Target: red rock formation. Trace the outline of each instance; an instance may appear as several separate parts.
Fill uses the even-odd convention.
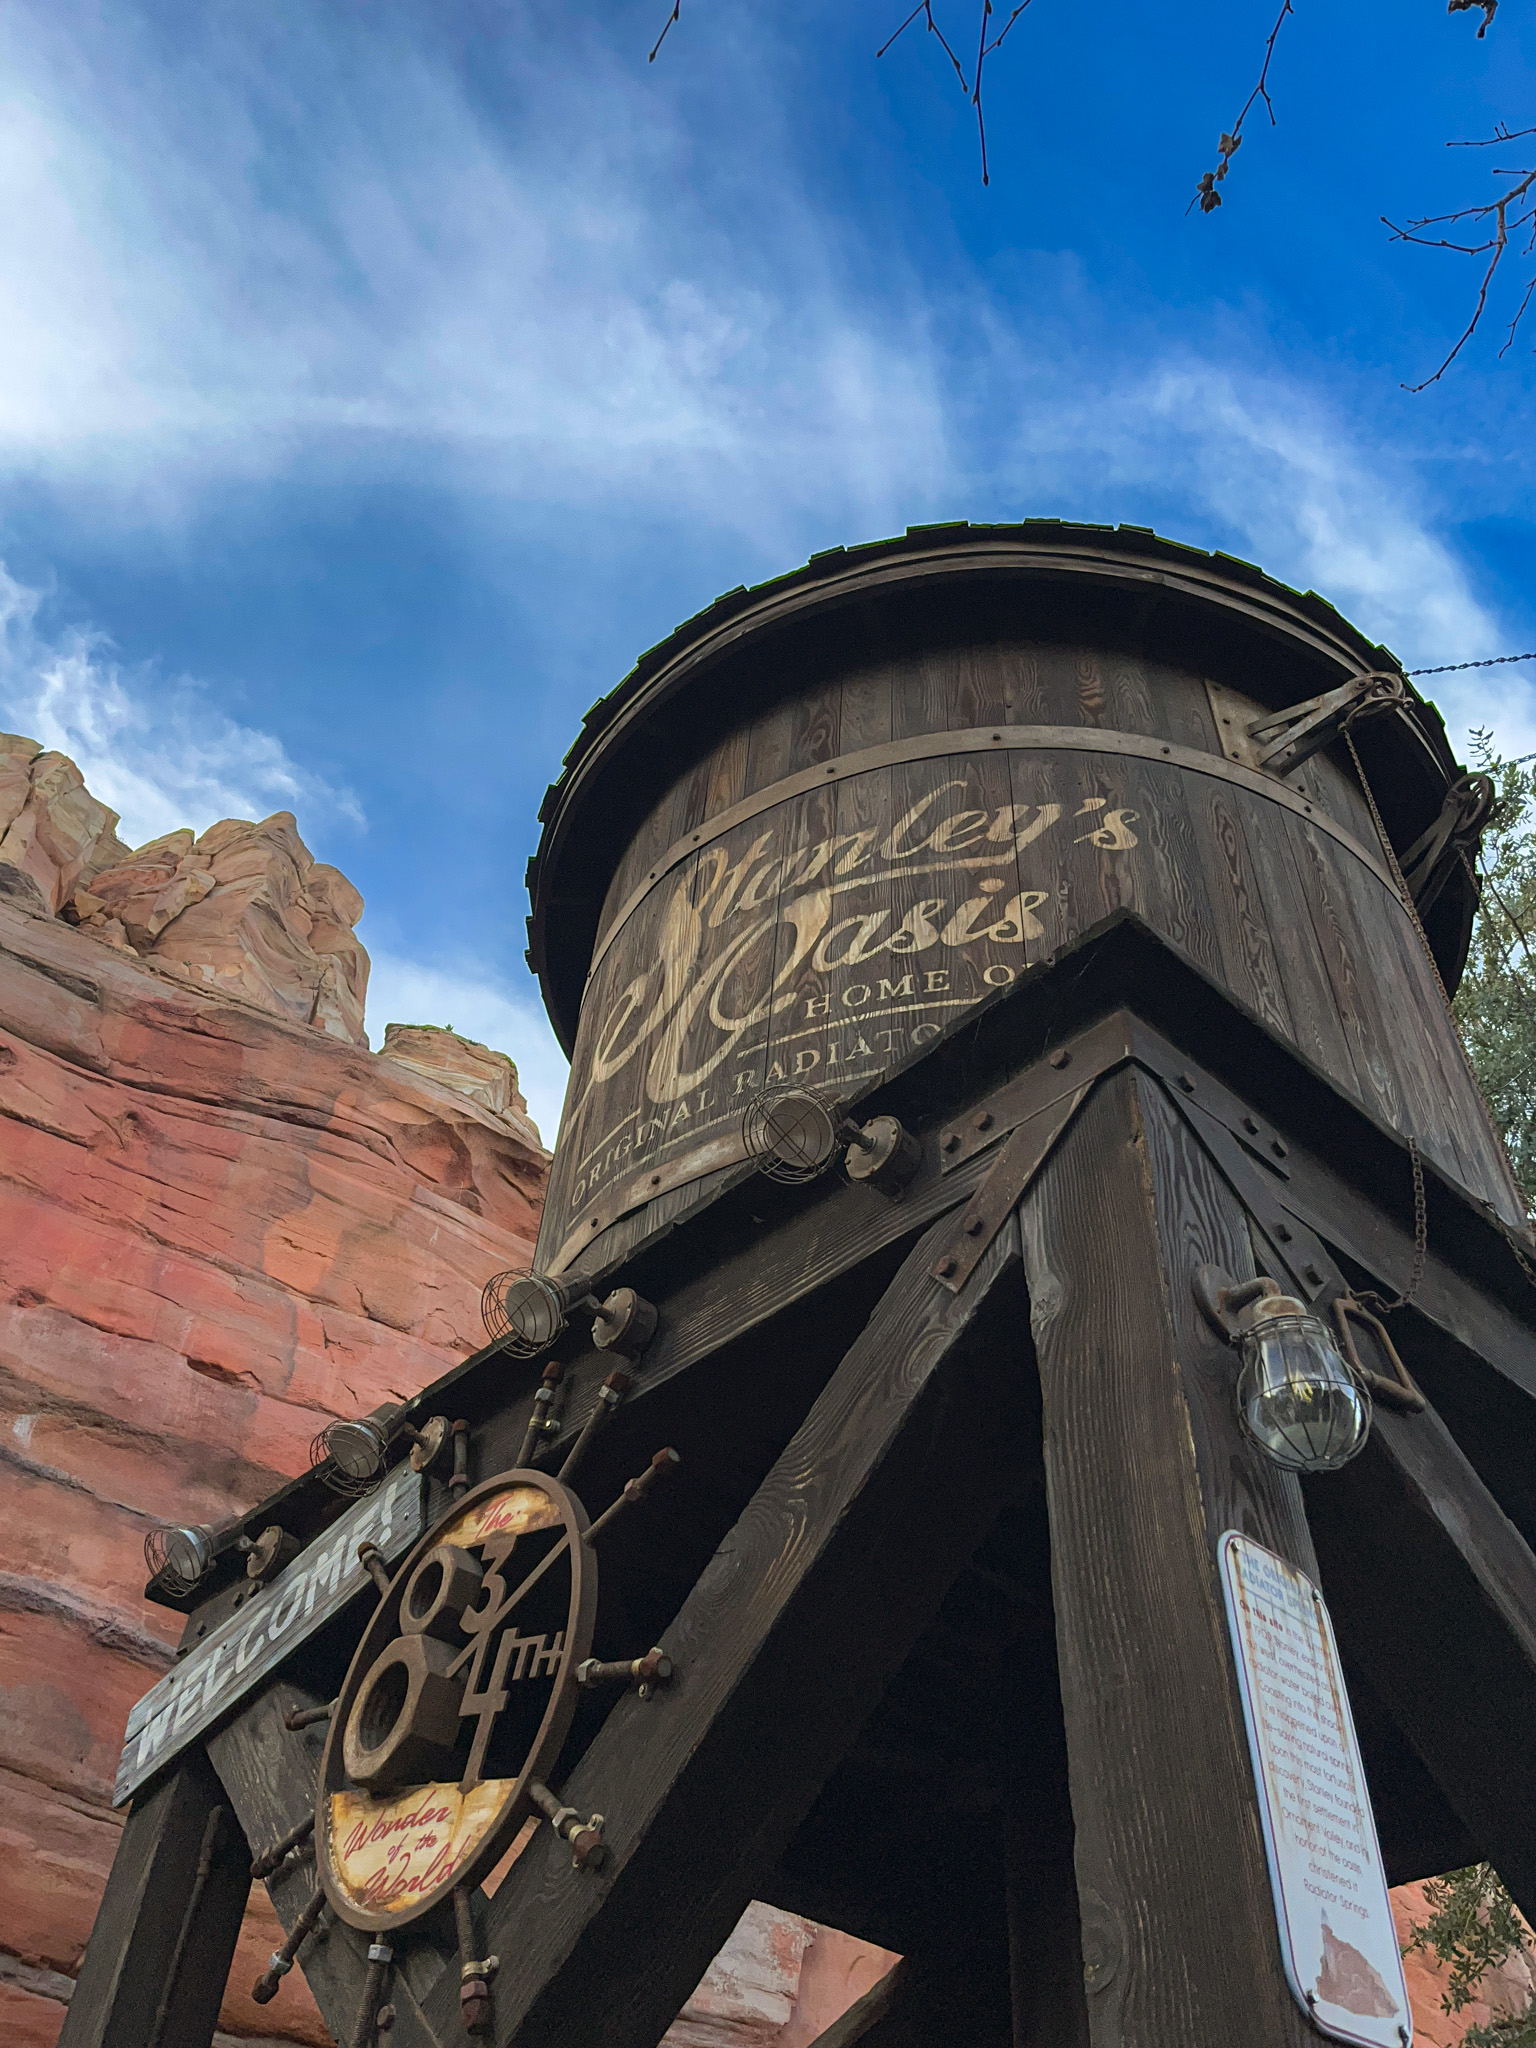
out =
[[[362,905],[343,877],[312,862],[288,816],[175,836],[129,857],[63,757],[0,741],[0,1019],[0,1845],[0,2038],[18,2046],[53,2042],[116,1841],[110,1789],[127,1708],[169,1664],[178,1618],[143,1601],[143,1537],[155,1521],[211,1521],[255,1502],[304,1465],[317,1427],[434,1380],[482,1341],[477,1296],[488,1273],[530,1261],[547,1164],[508,1060],[438,1031],[397,1033],[379,1057],[360,1041],[366,958],[351,932]],[[326,2041],[296,1972],[271,2007],[252,2007],[248,1988],[280,1936],[258,1887],[222,2024],[236,2034]]]

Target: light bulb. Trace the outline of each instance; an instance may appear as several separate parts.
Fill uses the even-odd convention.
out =
[[[1277,1294],[1255,1303],[1248,1312],[1252,1319],[1242,1334],[1238,1402],[1242,1426],[1275,1463],[1302,1474],[1337,1471],[1362,1449],[1372,1424],[1369,1395],[1352,1374],[1326,1325],[1294,1299]]]
[[[326,1450],[343,1478],[353,1482],[365,1482],[374,1478],[383,1468],[389,1441],[388,1433],[373,1416],[334,1422],[322,1433]]]

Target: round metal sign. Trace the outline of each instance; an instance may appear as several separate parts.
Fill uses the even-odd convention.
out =
[[[334,1911],[352,1926],[373,1930],[401,1927],[428,1912],[458,1886],[476,1883],[492,1869],[533,1809],[530,1787],[553,1769],[578,1699],[577,1669],[590,1653],[597,1603],[597,1563],[584,1538],[589,1520],[579,1499],[546,1473],[518,1469],[481,1484],[457,1503],[408,1555],[363,1634],[331,1719],[317,1790],[316,1843],[319,1874]]]

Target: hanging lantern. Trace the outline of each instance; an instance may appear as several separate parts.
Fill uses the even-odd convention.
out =
[[[1337,1471],[1361,1451],[1370,1430],[1372,1415],[1371,1399],[1362,1378],[1351,1370],[1327,1323],[1267,1277],[1233,1285],[1218,1269],[1202,1266],[1194,1284],[1197,1298],[1214,1326],[1239,1347],[1241,1362],[1237,1390],[1239,1417],[1245,1433],[1280,1467],[1306,1475]]]
[[[1361,1450],[1369,1432],[1372,1414],[1369,1394],[1353,1375],[1326,1324],[1293,1299],[1277,1292],[1254,1304],[1255,1319],[1240,1339],[1242,1364],[1238,1384],[1239,1415],[1246,1433],[1281,1467],[1305,1474],[1337,1471]]]

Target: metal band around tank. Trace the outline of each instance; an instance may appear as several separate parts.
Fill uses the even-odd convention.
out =
[[[817,788],[885,767],[954,755],[1001,751],[1071,751],[1125,756],[1211,776],[1275,803],[1323,831],[1370,870],[1396,900],[1402,899],[1382,860],[1319,807],[1276,778],[1217,755],[1139,734],[1085,727],[1000,725],[918,735],[846,754],[787,776],[707,820],[698,830],[671,845],[623,904],[595,948],[587,976],[588,982],[629,919],[661,877],[703,846],[764,812]]]

